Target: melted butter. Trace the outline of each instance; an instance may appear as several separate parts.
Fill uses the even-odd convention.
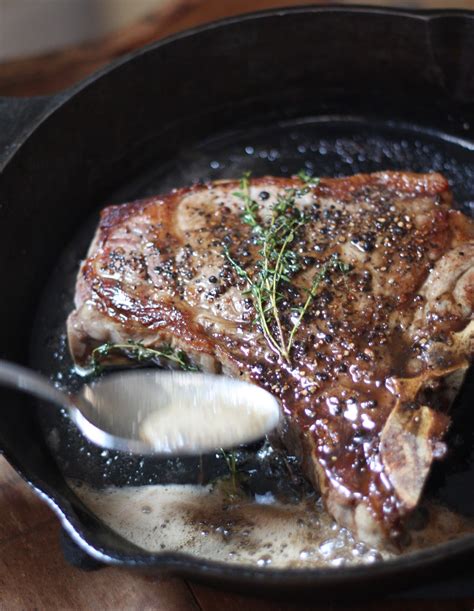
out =
[[[275,427],[279,417],[278,406],[275,401],[275,412],[273,416],[266,411],[255,409],[247,400],[240,401],[238,395],[233,397],[232,401],[215,401],[211,403],[200,403],[191,395],[187,402],[176,402],[172,400],[159,409],[147,416],[141,425],[139,433],[142,439],[158,450],[163,447],[179,448],[184,446],[193,449],[197,449],[221,447],[234,447],[236,443],[260,438],[269,430]]]
[[[322,507],[321,500],[311,496],[296,504],[284,504],[275,500],[271,493],[256,495],[255,499],[244,497],[231,499],[223,486],[171,485],[95,489],[79,482],[71,482],[71,486],[84,503],[110,528],[132,543],[149,552],[181,551],[206,560],[221,561],[250,566],[285,568],[333,567],[375,562],[397,556],[394,552],[383,549],[375,549],[356,541],[349,531],[338,526]],[[474,520],[463,518],[442,507],[432,505],[428,507],[430,519],[423,529],[411,532],[411,542],[404,553],[431,546],[474,531]]]

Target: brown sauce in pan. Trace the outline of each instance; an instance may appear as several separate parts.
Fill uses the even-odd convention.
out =
[[[223,486],[178,485],[113,488],[99,490],[71,481],[71,486],[87,506],[112,529],[134,544],[149,552],[171,552],[181,551],[207,560],[227,562],[258,567],[289,568],[333,567],[371,563],[396,557],[395,552],[385,549],[376,549],[356,541],[349,531],[337,525],[322,506],[321,501],[313,493],[295,504],[279,502],[270,491],[251,498],[244,496],[231,499]],[[409,543],[405,546],[405,553],[420,550],[466,534],[474,534],[474,519],[464,518],[434,503],[425,503],[413,517]]]

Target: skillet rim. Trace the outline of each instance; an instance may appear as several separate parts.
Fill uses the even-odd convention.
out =
[[[6,459],[43,501],[47,503],[59,518],[65,530],[86,553],[102,563],[131,567],[162,570],[186,577],[213,579],[236,584],[246,583],[262,588],[278,585],[284,588],[309,587],[331,588],[343,584],[352,586],[395,576],[405,578],[442,565],[449,559],[457,559],[474,551],[474,534],[390,560],[357,566],[331,568],[327,567],[304,569],[262,569],[202,559],[182,552],[166,553],[147,553],[137,548],[137,554],[126,554],[94,543],[94,534],[85,526],[76,512],[70,500],[33,475],[27,475],[19,465],[13,452],[4,451]],[[73,98],[113,71],[143,55],[188,37],[198,36],[203,32],[242,22],[276,16],[284,18],[288,15],[301,13],[322,14],[336,13],[349,14],[383,15],[408,18],[428,22],[439,18],[456,17],[470,21],[474,20],[474,11],[459,9],[435,9],[423,10],[376,7],[363,5],[351,6],[319,6],[304,5],[290,8],[285,7],[244,14],[213,22],[175,34],[122,57],[70,88],[47,99],[48,104],[25,129],[6,157],[0,171],[8,166],[41,124],[47,121],[60,108]]]

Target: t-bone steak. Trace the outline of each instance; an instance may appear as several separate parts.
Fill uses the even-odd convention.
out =
[[[199,369],[251,380],[279,398],[284,416],[279,434],[287,450],[298,456],[305,474],[322,495],[327,509],[341,526],[350,528],[359,539],[374,544],[399,541],[404,519],[418,503],[433,460],[443,456],[446,449],[442,439],[450,421],[448,410],[474,353],[474,222],[453,207],[448,184],[443,175],[387,171],[336,179],[280,178],[270,177],[224,180],[178,189],[169,194],[104,208],[99,227],[78,275],[74,310],[67,319],[70,349],[77,367],[88,368],[94,350],[103,343],[183,350]],[[124,359],[128,351],[109,351],[103,360],[110,365]]]

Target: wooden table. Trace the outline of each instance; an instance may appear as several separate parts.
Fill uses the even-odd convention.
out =
[[[157,579],[115,568],[106,568],[93,572],[83,572],[69,566],[64,559],[59,541],[60,527],[57,519],[0,456],[0,610],[33,609],[156,609],[166,611],[238,611],[288,611],[295,609],[343,610],[350,609],[365,611],[392,610],[417,611],[449,609],[455,610],[474,609],[474,601],[389,601],[375,600],[352,606],[318,601],[294,603],[278,600],[266,600],[223,592],[175,578]],[[117,56],[176,31],[225,16],[275,6],[308,3],[312,0],[167,0],[158,12],[130,28],[95,44],[79,47],[46,57],[28,59],[0,65],[0,95],[30,95],[52,93],[71,84]]]
[[[113,33],[94,43],[84,44],[41,56],[24,58],[0,64],[0,95],[36,95],[49,94],[65,88],[118,57],[145,45],[180,31],[219,19],[253,11],[292,5],[318,4],[318,0],[160,0],[160,8],[143,19],[121,31]]]

